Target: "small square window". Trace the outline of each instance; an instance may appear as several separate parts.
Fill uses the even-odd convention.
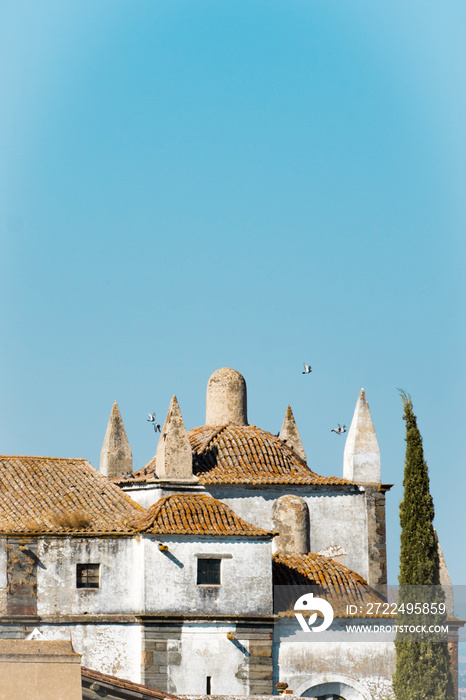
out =
[[[100,588],[100,564],[88,564],[77,564],[76,588]]]
[[[218,585],[221,583],[220,578],[220,571],[221,559],[216,559],[198,558],[197,579],[197,584],[203,584]]]

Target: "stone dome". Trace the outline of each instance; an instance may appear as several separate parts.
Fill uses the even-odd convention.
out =
[[[215,427],[207,425],[189,430],[188,435],[193,453],[193,472],[202,484],[299,484],[334,485],[350,484],[351,482],[335,477],[323,477],[313,472],[291,447],[277,437],[252,425],[240,425],[227,424]]]

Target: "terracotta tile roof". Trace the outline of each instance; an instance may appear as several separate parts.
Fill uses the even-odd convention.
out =
[[[133,531],[132,523],[145,510],[128,497],[105,477],[99,474],[89,462],[83,459],[71,459],[19,456],[0,456],[0,533],[57,533],[128,533]]]
[[[311,553],[303,555],[290,555],[276,554],[273,558],[273,581],[277,595],[284,596],[279,605],[280,610],[285,610],[292,599],[293,604],[299,595],[290,591],[288,596],[287,591],[294,586],[303,587],[302,593],[311,586],[316,587],[316,591],[321,593],[332,605],[336,614],[345,615],[347,604],[352,604],[358,607],[365,606],[370,602],[379,603],[385,601],[359,574],[333,560],[318,554]],[[287,611],[290,615],[295,613]]]
[[[313,472],[299,456],[279,438],[252,425],[236,426],[230,424],[217,427],[204,426],[193,429],[188,433],[193,454],[193,471],[202,485],[217,484],[304,484],[329,486],[352,485],[350,481],[336,477],[324,477]],[[157,482],[156,461],[155,455],[142,469],[122,476],[113,478],[113,482],[123,487],[127,485]]]
[[[148,686],[121,679],[111,675],[105,674],[83,667],[81,669],[82,684],[84,688],[95,683],[101,685],[102,689],[110,691],[114,689],[130,691],[127,697],[135,697],[143,699],[146,698],[156,698],[160,700],[167,698],[171,700],[178,700],[176,696],[169,693],[148,687]],[[123,693],[121,697],[125,697]]]
[[[203,484],[219,484],[223,483],[242,484],[301,484],[334,485],[350,484],[349,481],[335,477],[323,477],[310,470],[306,464],[293,450],[277,437],[252,425],[236,426],[230,424],[217,427],[204,426],[193,429],[188,433],[193,453],[193,470]]]
[[[270,537],[274,534],[251,524],[237,516],[231,508],[219,501],[206,494],[180,494],[168,495],[162,498],[149,509],[146,514],[137,522],[138,531],[159,534],[206,535],[220,536],[261,537]]]

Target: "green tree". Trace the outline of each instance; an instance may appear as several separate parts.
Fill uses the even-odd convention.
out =
[[[400,507],[401,543],[399,585],[399,612],[397,618],[397,625],[425,623],[432,624],[446,624],[445,600],[439,577],[439,555],[433,523],[434,513],[433,499],[430,493],[428,471],[423,452],[422,441],[410,396],[401,391],[404,409],[403,418],[406,424],[406,453],[403,485],[404,493]],[[407,642],[407,636],[398,633],[395,641],[396,651],[396,669],[393,681],[396,700],[454,700],[455,696],[447,643],[442,637],[438,642],[429,638],[425,641],[419,641],[419,635]],[[406,614],[407,602],[412,603],[426,603],[430,609],[438,610],[437,614],[415,618]]]

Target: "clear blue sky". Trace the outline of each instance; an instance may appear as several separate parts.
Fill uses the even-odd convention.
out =
[[[113,400],[118,400],[138,469],[155,453],[156,441],[145,414],[155,410],[163,420],[172,394],[177,395],[188,429],[204,423],[206,380],[215,369],[228,365],[242,371],[248,383],[250,422],[275,433],[280,428],[287,404],[291,403],[312,469],[323,474],[342,474],[344,440],[329,431],[337,422],[349,424],[360,388],[365,387],[381,449],[383,482],[396,484],[388,504],[390,579],[395,584],[398,565],[398,514],[404,458],[404,427],[398,386],[411,393],[422,432],[436,510],[436,525],[454,583],[466,584],[464,505],[466,474],[464,452],[465,382],[466,6],[463,0],[443,2],[343,0],[0,0],[0,226],[1,256],[0,453],[87,457],[96,467]],[[312,376],[301,375],[303,360],[314,365]]]

